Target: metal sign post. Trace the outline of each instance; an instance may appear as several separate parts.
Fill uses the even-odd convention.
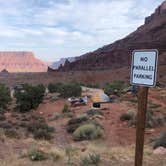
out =
[[[135,166],[142,166],[143,158],[144,140],[144,136],[146,124],[146,113],[147,109],[148,91],[149,87],[151,87],[155,86],[156,82],[157,65],[158,55],[158,51],[156,50],[134,50],[132,56],[131,76],[131,80],[130,81],[132,85],[137,85],[141,87],[139,87],[138,100],[138,109],[137,118],[136,135],[136,139],[135,158]]]

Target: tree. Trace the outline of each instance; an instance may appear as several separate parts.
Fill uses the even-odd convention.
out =
[[[0,84],[0,107],[1,109],[5,109],[7,106],[7,105],[11,100],[10,93],[10,89],[3,84]]]
[[[22,84],[22,89],[16,90],[15,95],[20,112],[26,112],[32,110],[30,109],[34,109],[37,108],[40,103],[42,102],[44,95],[45,91],[45,87],[43,85],[31,86],[33,85],[24,84],[23,86]]]

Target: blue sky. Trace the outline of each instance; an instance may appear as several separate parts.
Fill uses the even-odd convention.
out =
[[[158,5],[164,1],[162,0],[5,0],[0,0],[0,50],[18,50],[33,51],[36,57],[46,61],[54,61],[63,57],[78,56],[82,54],[96,49],[112,42],[125,36],[133,31],[144,22],[144,18],[152,13]]]

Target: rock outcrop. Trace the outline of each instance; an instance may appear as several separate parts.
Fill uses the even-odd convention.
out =
[[[12,52],[6,51],[4,52],[0,52],[0,71],[4,71],[5,70],[9,72],[46,72],[47,70],[47,65],[45,64],[40,60],[34,57],[33,53],[31,52],[26,52],[16,51]]]
[[[153,14],[145,19],[145,24],[140,27],[134,32],[129,35],[123,39],[117,41],[112,44],[110,44],[96,50],[96,51],[88,53],[83,55],[78,59],[74,62],[72,62],[69,64],[59,67],[59,71],[80,70],[99,70],[123,67],[126,66],[130,66],[131,62],[131,54],[134,49],[158,49],[160,54],[159,59],[159,65],[166,65],[166,1],[164,1],[155,11]]]
[[[50,65],[49,64],[49,68],[51,68],[55,70],[57,69],[62,65],[63,66],[65,64],[66,60],[70,62],[73,62],[77,59],[74,57],[70,57],[66,58],[62,58],[58,61],[55,62]]]

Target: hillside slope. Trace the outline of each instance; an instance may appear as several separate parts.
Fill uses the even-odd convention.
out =
[[[32,52],[25,52],[17,51],[11,52],[7,51],[5,52],[0,52],[0,71],[5,70],[7,70],[9,72],[45,72],[47,69],[47,65],[43,63],[43,62],[38,59],[35,58]]]
[[[113,69],[126,66],[130,66],[131,60],[131,54],[134,49],[158,49],[159,51],[159,65],[164,73],[163,66],[165,69],[166,65],[166,1],[164,1],[155,11],[153,14],[145,19],[145,24],[141,26],[134,32],[129,35],[123,39],[117,41],[112,44],[110,44],[96,50],[96,51],[85,54],[80,57],[77,61],[70,63],[65,64],[64,66],[59,68],[59,71],[80,70],[94,70]]]

